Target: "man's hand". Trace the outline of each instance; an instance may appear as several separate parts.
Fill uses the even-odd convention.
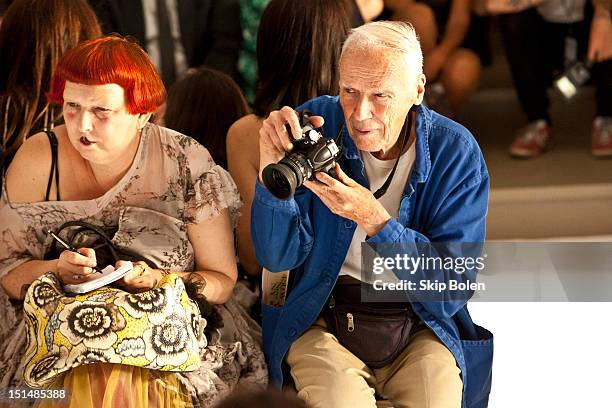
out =
[[[612,58],[612,18],[609,10],[597,9],[592,19],[590,34],[588,50],[587,56],[590,61],[595,62],[599,62],[610,59]]]
[[[342,170],[338,164],[336,164],[336,172],[338,176],[338,181],[322,171],[316,174],[317,181],[305,181],[304,185],[320,198],[323,203],[335,214],[355,222],[365,231],[368,236],[373,236],[383,229],[386,224],[391,217],[385,208],[376,199],[371,192],[346,175]]]
[[[285,156],[286,152],[292,151],[293,146],[285,125],[289,125],[293,137],[297,138],[301,137],[301,127],[296,113],[292,108],[285,106],[280,110],[271,112],[267,119],[263,123],[259,131],[260,162],[259,169],[259,174],[260,180],[263,180],[262,175],[263,170],[268,164],[276,163]],[[322,126],[324,121],[322,117],[318,116],[310,116],[309,120],[315,128]]]

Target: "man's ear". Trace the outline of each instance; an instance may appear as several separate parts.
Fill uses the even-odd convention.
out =
[[[138,124],[138,128],[139,130],[143,128],[148,122],[151,117],[152,113],[141,113],[140,115],[139,113],[137,120]]]
[[[425,91],[426,78],[424,74],[419,74],[418,78],[417,76],[416,93],[414,105],[420,105],[422,102],[424,97]]]

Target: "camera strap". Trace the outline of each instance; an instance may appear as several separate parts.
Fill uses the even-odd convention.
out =
[[[400,158],[409,138],[409,133],[412,127],[413,116],[411,108],[405,120],[403,128],[403,137],[401,146],[400,151],[393,167],[389,175],[382,186],[374,193],[374,197],[377,199],[381,197],[386,193],[388,188],[390,185],[396,171]]]

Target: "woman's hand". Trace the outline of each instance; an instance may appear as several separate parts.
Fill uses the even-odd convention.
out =
[[[121,279],[115,282],[119,286],[128,292],[135,293],[143,292],[154,288],[162,277],[162,273],[158,270],[150,267],[143,261],[133,262],[133,269],[129,272]],[[119,260],[115,265],[116,269],[120,268],[126,261]]]
[[[79,284],[96,278],[98,275],[93,268],[97,265],[95,250],[88,248],[81,248],[76,252],[66,250],[61,253],[56,266],[56,275],[63,284]]]

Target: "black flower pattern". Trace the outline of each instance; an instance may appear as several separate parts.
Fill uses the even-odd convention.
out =
[[[68,324],[71,330],[81,336],[89,338],[106,335],[111,330],[112,324],[112,315],[105,307],[84,305],[84,306],[77,306],[68,319]]]
[[[89,350],[88,350],[81,354],[76,357],[73,364],[78,365],[82,364],[101,363],[109,363],[114,361],[110,358],[103,352],[99,350]]]
[[[146,315],[148,320],[155,324],[159,324],[165,320],[168,313],[168,288],[159,288],[141,293],[129,295],[115,300],[115,306],[124,308],[131,317],[139,319]]]
[[[50,374],[55,365],[60,359],[60,353],[53,353],[55,354],[50,354],[44,357],[33,367],[31,372],[31,376],[35,381],[40,382],[47,378]]]
[[[167,301],[164,291],[161,288],[156,290],[151,290],[138,294],[132,294],[126,297],[126,301],[133,309],[145,313],[159,313],[164,309]]]
[[[186,349],[188,336],[187,327],[185,323],[177,318],[179,316],[173,316],[173,319],[169,319],[161,325],[154,327],[152,333],[152,347],[159,353],[165,354],[180,353]]]
[[[53,286],[46,282],[42,281],[33,288],[33,297],[32,299],[38,307],[47,309],[48,306],[53,306],[54,309],[61,296]]]
[[[68,358],[69,352],[66,347],[54,345],[45,355],[31,365],[26,366],[24,376],[27,376],[33,384],[37,387],[47,387],[58,373],[65,371],[67,358]]]
[[[81,303],[76,302],[65,306],[63,310],[59,313],[59,318],[62,322],[59,331],[74,345],[83,342],[87,348],[102,349],[106,349],[112,346],[117,340],[117,335],[113,332],[113,328],[118,324],[115,320],[113,311],[110,306],[104,303],[87,302]]]
[[[189,326],[187,321],[176,313],[168,316],[162,324],[156,325],[144,333],[144,337],[147,348],[145,352],[146,358],[155,362],[158,366],[162,367],[167,365],[178,366],[184,363],[189,356],[189,334],[188,330]]]

